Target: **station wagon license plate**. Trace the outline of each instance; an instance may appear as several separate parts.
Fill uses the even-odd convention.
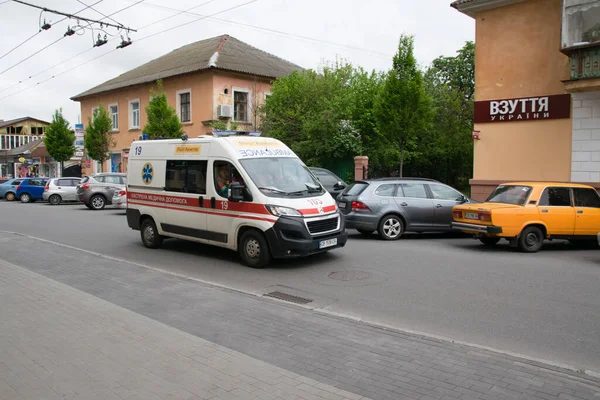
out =
[[[479,218],[479,217],[478,213],[468,212],[465,213],[465,218],[467,219],[471,219],[478,220]]]
[[[345,209],[346,205],[346,203],[340,202],[338,205],[339,208],[341,209]]]
[[[333,238],[333,239],[324,240],[319,242],[319,249],[320,249],[337,245],[337,238]]]

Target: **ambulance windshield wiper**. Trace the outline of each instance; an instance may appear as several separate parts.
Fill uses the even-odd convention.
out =
[[[287,194],[287,192],[271,187],[258,187],[258,189],[263,190],[279,193],[283,194]]]
[[[321,188],[319,187],[313,186],[306,184],[307,189],[293,192],[288,193],[288,195],[293,195],[291,196],[300,195],[306,193],[310,194],[311,193],[321,193]]]

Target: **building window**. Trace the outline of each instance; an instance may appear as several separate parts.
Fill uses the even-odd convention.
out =
[[[129,119],[130,123],[129,124],[129,128],[132,129],[136,129],[140,128],[140,104],[139,100],[131,100],[129,103],[130,112]]]
[[[563,5],[562,48],[568,48],[578,45],[594,43],[600,46],[600,26],[597,21],[600,21],[600,2],[596,0],[564,0]]]
[[[191,89],[181,90],[176,92],[177,98],[177,112],[180,118],[180,122],[191,122],[192,118],[191,113]]]
[[[109,112],[111,117],[112,125],[112,130],[116,132],[119,128],[118,119],[118,105],[110,105],[109,108]]]
[[[233,96],[234,98],[234,121],[248,122],[248,103],[249,93],[244,91],[238,90],[234,90]]]

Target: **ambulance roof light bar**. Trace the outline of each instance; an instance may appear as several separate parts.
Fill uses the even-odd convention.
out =
[[[214,137],[240,136],[255,136],[253,137],[261,136],[262,132],[250,131],[243,131],[223,130],[214,130],[212,133]]]

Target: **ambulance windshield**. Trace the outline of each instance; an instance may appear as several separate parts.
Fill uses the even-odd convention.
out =
[[[300,159],[289,157],[270,157],[266,158],[260,158],[244,159],[240,160],[242,165],[252,180],[256,185],[265,195],[270,196],[279,197],[283,196],[290,197],[313,196],[316,194],[323,194],[324,190],[319,181],[315,179],[309,169],[301,163]]]

